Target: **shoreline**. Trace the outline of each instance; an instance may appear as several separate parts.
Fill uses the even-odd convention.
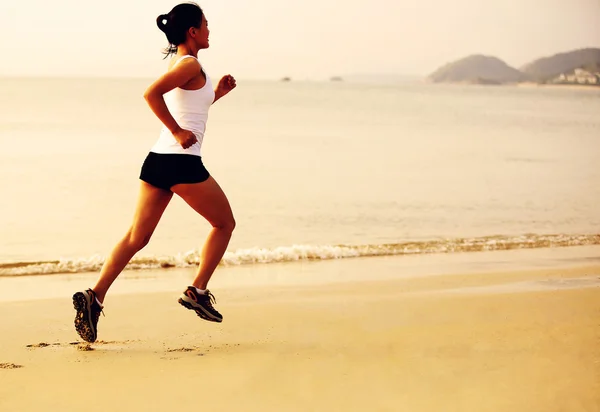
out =
[[[494,87],[509,87],[529,89],[538,88],[556,89],[575,90],[600,90],[600,84],[592,85],[594,84],[553,84],[529,82],[513,83],[497,83],[489,82],[491,83],[466,81],[454,82],[434,82],[423,79],[420,84],[437,86],[435,85],[471,86]]]
[[[546,88],[559,89],[580,90],[600,90],[600,84],[592,85],[594,84],[543,84],[537,83],[525,82],[516,84],[517,87],[528,88]]]
[[[600,245],[590,245],[557,248],[524,249],[441,254],[344,258],[319,261],[305,261],[218,267],[211,281],[211,288],[215,290],[223,289],[227,290],[273,286],[293,286],[322,285],[353,282],[368,282],[444,276],[477,274],[567,268],[600,265]],[[74,291],[91,287],[98,276],[97,272],[85,273],[0,277],[0,303],[41,299],[69,298]],[[184,288],[194,277],[196,268],[184,268],[126,270],[121,274],[111,289],[109,296],[145,293],[177,292]]]

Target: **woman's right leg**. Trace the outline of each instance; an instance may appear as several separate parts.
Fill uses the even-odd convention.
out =
[[[103,302],[107,292],[110,286],[137,252],[147,245],[164,211],[172,198],[173,193],[169,191],[155,187],[141,180],[141,186],[134,218],[132,225],[125,235],[117,244],[108,258],[103,265],[99,279],[96,285],[93,289],[99,301]]]

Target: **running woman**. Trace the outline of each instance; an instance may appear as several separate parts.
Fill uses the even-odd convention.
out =
[[[181,305],[196,312],[200,318],[214,322],[221,322],[223,317],[213,306],[215,298],[207,288],[209,281],[226,250],[236,224],[229,202],[222,189],[205,168],[202,161],[201,148],[210,106],[236,87],[236,80],[230,75],[223,76],[214,89],[211,80],[198,59],[198,51],[209,48],[209,31],[206,18],[201,8],[195,2],[176,5],[169,13],[158,16],[156,21],[160,30],[164,32],[169,43],[166,54],[173,55],[168,71],[149,86],[144,95],[150,108],[163,124],[159,137],[147,156],[142,166],[140,175],[141,185],[135,214],[132,225],[114,248],[102,267],[99,279],[94,287],[73,295],[73,302],[76,310],[75,327],[82,339],[93,343],[97,338],[97,325],[107,291],[135,254],[147,245],[162,215],[174,194],[178,195],[193,209],[213,226],[203,248],[198,272],[192,284],[185,289],[179,299]]]

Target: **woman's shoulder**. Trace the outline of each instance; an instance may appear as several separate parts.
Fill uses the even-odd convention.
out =
[[[175,67],[181,63],[183,62],[187,64],[194,64],[200,65],[200,63],[197,57],[190,55],[184,55],[180,56],[174,56],[169,63],[169,70],[173,69]]]

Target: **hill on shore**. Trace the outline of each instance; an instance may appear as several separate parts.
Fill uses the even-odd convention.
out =
[[[555,78],[561,74],[572,74],[576,68],[583,69],[592,72],[600,72],[600,48],[587,48],[564,53],[560,53],[549,57],[544,57],[527,64],[520,68],[521,71],[529,76],[534,80],[541,82],[545,82]]]
[[[569,75],[574,73],[576,69],[582,69],[594,73],[600,72],[600,48],[586,48],[558,54],[548,57],[539,58],[523,66],[519,70],[510,66],[503,61],[493,56],[477,55],[472,55],[444,65],[428,76],[428,80],[435,83],[500,84],[507,84],[531,81],[541,83],[549,82],[561,75]]]
[[[428,76],[428,80],[437,83],[459,83],[482,84],[495,84],[516,83],[528,80],[528,76],[495,57],[482,55],[472,55],[462,59],[446,64]]]

